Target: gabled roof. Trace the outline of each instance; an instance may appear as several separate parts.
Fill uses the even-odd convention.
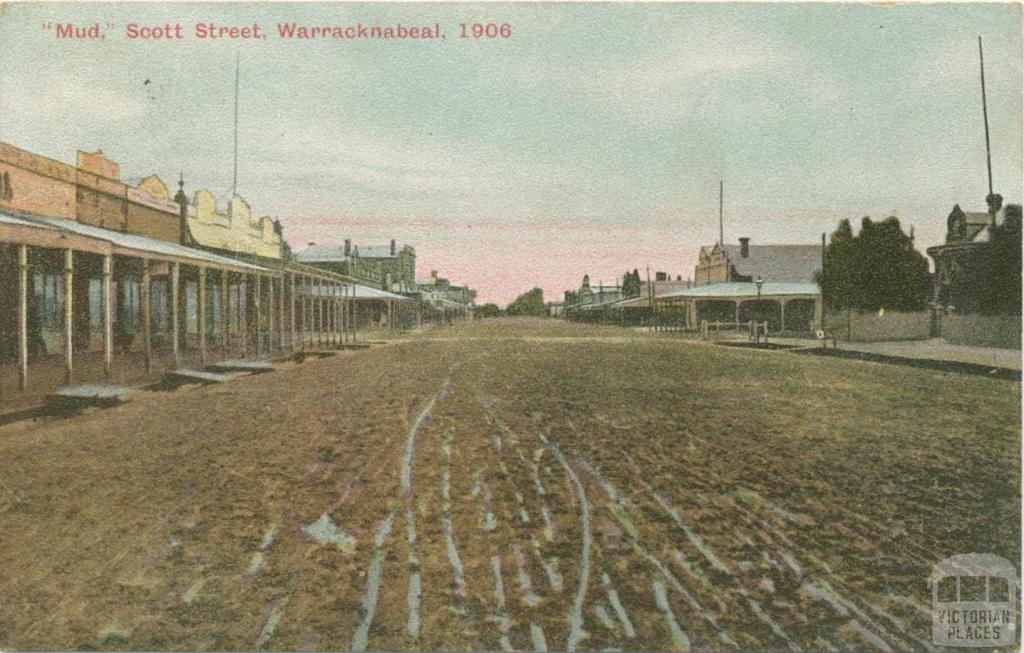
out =
[[[330,245],[312,245],[294,255],[300,262],[309,263],[344,262],[350,260],[351,256],[344,254],[344,246]]]
[[[740,245],[724,245],[723,248],[730,263],[739,275],[754,278],[759,276],[766,282],[775,282],[808,283],[814,281],[814,272],[821,270],[821,247],[817,245],[750,245],[747,258],[742,257]]]

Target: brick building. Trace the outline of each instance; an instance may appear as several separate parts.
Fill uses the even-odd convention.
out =
[[[41,398],[63,383],[92,382],[136,383],[175,367],[204,364],[222,358],[262,354],[328,337],[337,339],[344,321],[345,279],[329,272],[298,266],[266,266],[196,245],[189,230],[189,205],[181,180],[174,199],[160,179],[149,175],[133,186],[121,180],[119,166],[100,152],[79,152],[74,166],[0,142],[0,410]]]

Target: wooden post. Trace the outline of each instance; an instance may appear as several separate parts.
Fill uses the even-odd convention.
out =
[[[229,317],[230,309],[229,286],[228,270],[221,270],[219,274],[220,279],[221,319],[220,323],[221,325],[221,352],[220,359],[228,358],[229,344],[230,320]]]
[[[239,273],[238,282],[236,285],[237,306],[239,307],[238,326],[240,345],[240,354],[244,359],[248,354],[249,335],[252,308],[248,298],[248,294],[251,289],[251,284],[246,273]],[[244,299],[244,311],[242,310],[243,304]]]
[[[332,301],[331,294],[333,290],[332,285],[330,282],[324,284],[325,294],[323,304],[325,327],[324,341],[329,347],[333,341],[333,324],[331,311]]]
[[[143,259],[142,266],[142,278],[140,291],[143,338],[145,369],[148,374],[152,369],[151,315],[151,278],[150,263],[149,259]]]
[[[323,292],[324,285],[321,280],[317,279],[317,303],[316,307],[317,315],[317,345],[321,347],[324,343],[325,331],[325,321],[324,300],[320,293]]]
[[[27,245],[18,245],[18,340],[19,362],[19,388],[23,390],[27,389],[28,373],[28,348],[27,315],[28,277],[28,260]]]
[[[304,349],[307,331],[307,320],[306,297],[306,288],[305,277],[302,277],[300,285],[301,289],[299,293],[298,299],[300,315],[301,337],[301,341]]]
[[[350,340],[350,331],[351,327],[349,317],[349,303],[350,285],[346,283],[342,288],[342,302],[341,307],[343,334],[342,335],[342,342],[344,343]]]
[[[291,340],[290,344],[293,350],[297,349],[296,309],[297,294],[296,293],[296,279],[294,273],[289,273],[291,290],[290,299],[288,303],[289,307],[290,326]]]
[[[351,303],[350,307],[351,321],[350,342],[355,342],[357,339],[357,331],[358,325],[357,320],[356,291],[354,283],[353,283],[351,295]]]
[[[327,304],[328,316],[330,327],[330,335],[329,333],[330,343],[332,346],[336,344],[337,330],[337,311],[336,300],[337,286],[334,282],[329,285],[330,291],[330,298]]]
[[[73,250],[69,248],[64,250],[64,297],[65,301],[64,322],[65,357],[65,383],[71,384],[73,376],[73,315]]]
[[[199,344],[200,360],[201,364],[205,365],[207,361],[206,324],[207,313],[206,288],[206,268],[201,265],[198,269],[197,310],[197,332]]]
[[[286,286],[283,272],[278,279],[278,286],[279,290],[278,297],[278,349],[283,351],[285,347],[286,320],[285,315],[285,304]]]
[[[337,334],[337,340],[339,345],[345,341],[345,321],[342,317],[341,310],[341,295],[344,290],[340,283],[335,290],[334,307],[335,330]]]
[[[180,368],[181,364],[180,345],[180,332],[179,298],[180,264],[176,262],[171,262],[171,332],[173,363],[176,368]]]
[[[268,323],[268,345],[267,349],[270,354],[274,349],[274,343],[276,328],[276,318],[275,309],[276,305],[274,293],[274,280],[273,276],[268,276],[267,281],[267,285],[268,305],[267,309]]]
[[[104,377],[109,379],[112,375],[113,359],[113,331],[111,302],[112,266],[112,255],[108,254],[103,256],[102,263],[101,296],[101,314],[103,333]]]
[[[258,358],[262,352],[261,327],[261,322],[262,318],[261,311],[261,275],[257,274],[253,274],[253,303],[255,315],[255,353]]]

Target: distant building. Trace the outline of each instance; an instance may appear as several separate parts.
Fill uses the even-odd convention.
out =
[[[563,314],[564,310],[564,303],[560,301],[552,301],[546,303],[548,315],[550,317],[559,317]]]
[[[449,280],[438,276],[437,270],[432,270],[429,280],[418,283],[418,290],[422,300],[436,306],[446,305],[474,306],[477,292],[469,287],[451,284]]]
[[[417,284],[417,292],[420,302],[431,307],[447,321],[457,317],[473,318],[476,306],[476,291],[466,286],[451,284],[448,279],[438,276],[437,271],[431,271],[430,278]]]
[[[307,248],[298,252],[295,257],[298,262],[352,277],[370,287],[378,289],[384,289],[385,280],[380,266],[373,261],[365,261],[360,257],[359,248],[353,245],[350,239],[346,239],[343,246],[310,244]]]
[[[617,284],[606,284],[600,281],[596,287],[590,284],[589,274],[585,274],[582,281],[580,289],[576,293],[577,304],[581,306],[604,304],[623,299],[623,294],[621,285]]]
[[[415,269],[416,253],[414,248],[409,244],[398,245],[393,238],[388,246],[366,245],[359,247],[358,255],[362,265],[375,268],[382,282],[382,289],[395,293],[408,294],[417,292],[417,284],[415,278]]]
[[[1002,197],[995,195],[991,197],[993,212],[965,212],[956,204],[947,219],[947,232],[944,245],[929,247],[926,252],[935,261],[935,280],[932,301],[937,308],[958,313],[1000,312],[999,307],[1019,314],[1019,252],[1021,244],[1022,206],[1017,204],[1002,205]],[[1016,271],[1004,262],[996,262],[998,253],[992,239],[995,233],[1001,233],[1005,240],[1005,246],[1018,252]],[[1007,287],[1002,294],[1016,285],[1017,298],[1001,302],[999,297],[993,297],[993,289]],[[1017,277],[1014,281],[1007,277]]]
[[[815,273],[821,270],[822,250],[819,245],[750,245],[750,238],[739,238],[739,245],[719,244],[701,247],[694,273],[694,286],[730,282],[750,282],[759,277],[772,283],[809,283],[815,281]]]

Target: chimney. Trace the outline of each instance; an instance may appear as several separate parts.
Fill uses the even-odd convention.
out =
[[[351,240],[349,239],[345,239],[344,242],[344,255],[348,257],[351,253]]]
[[[740,237],[739,240],[741,248],[740,253],[742,258],[749,258],[749,245],[750,237]]]
[[[178,191],[174,198],[179,206],[179,240],[182,245],[187,245],[191,242],[188,224],[188,215],[187,211],[188,201],[187,197],[183,189],[184,184],[183,179],[183,175],[179,174],[179,178]]]
[[[308,243],[308,247],[312,247],[315,246],[316,243],[312,241],[311,241],[309,242]]]
[[[668,279],[667,273],[662,271],[657,271],[655,277],[655,281],[662,282],[667,281]]]
[[[396,242],[394,238],[390,242],[390,252],[392,256],[396,254]]]

